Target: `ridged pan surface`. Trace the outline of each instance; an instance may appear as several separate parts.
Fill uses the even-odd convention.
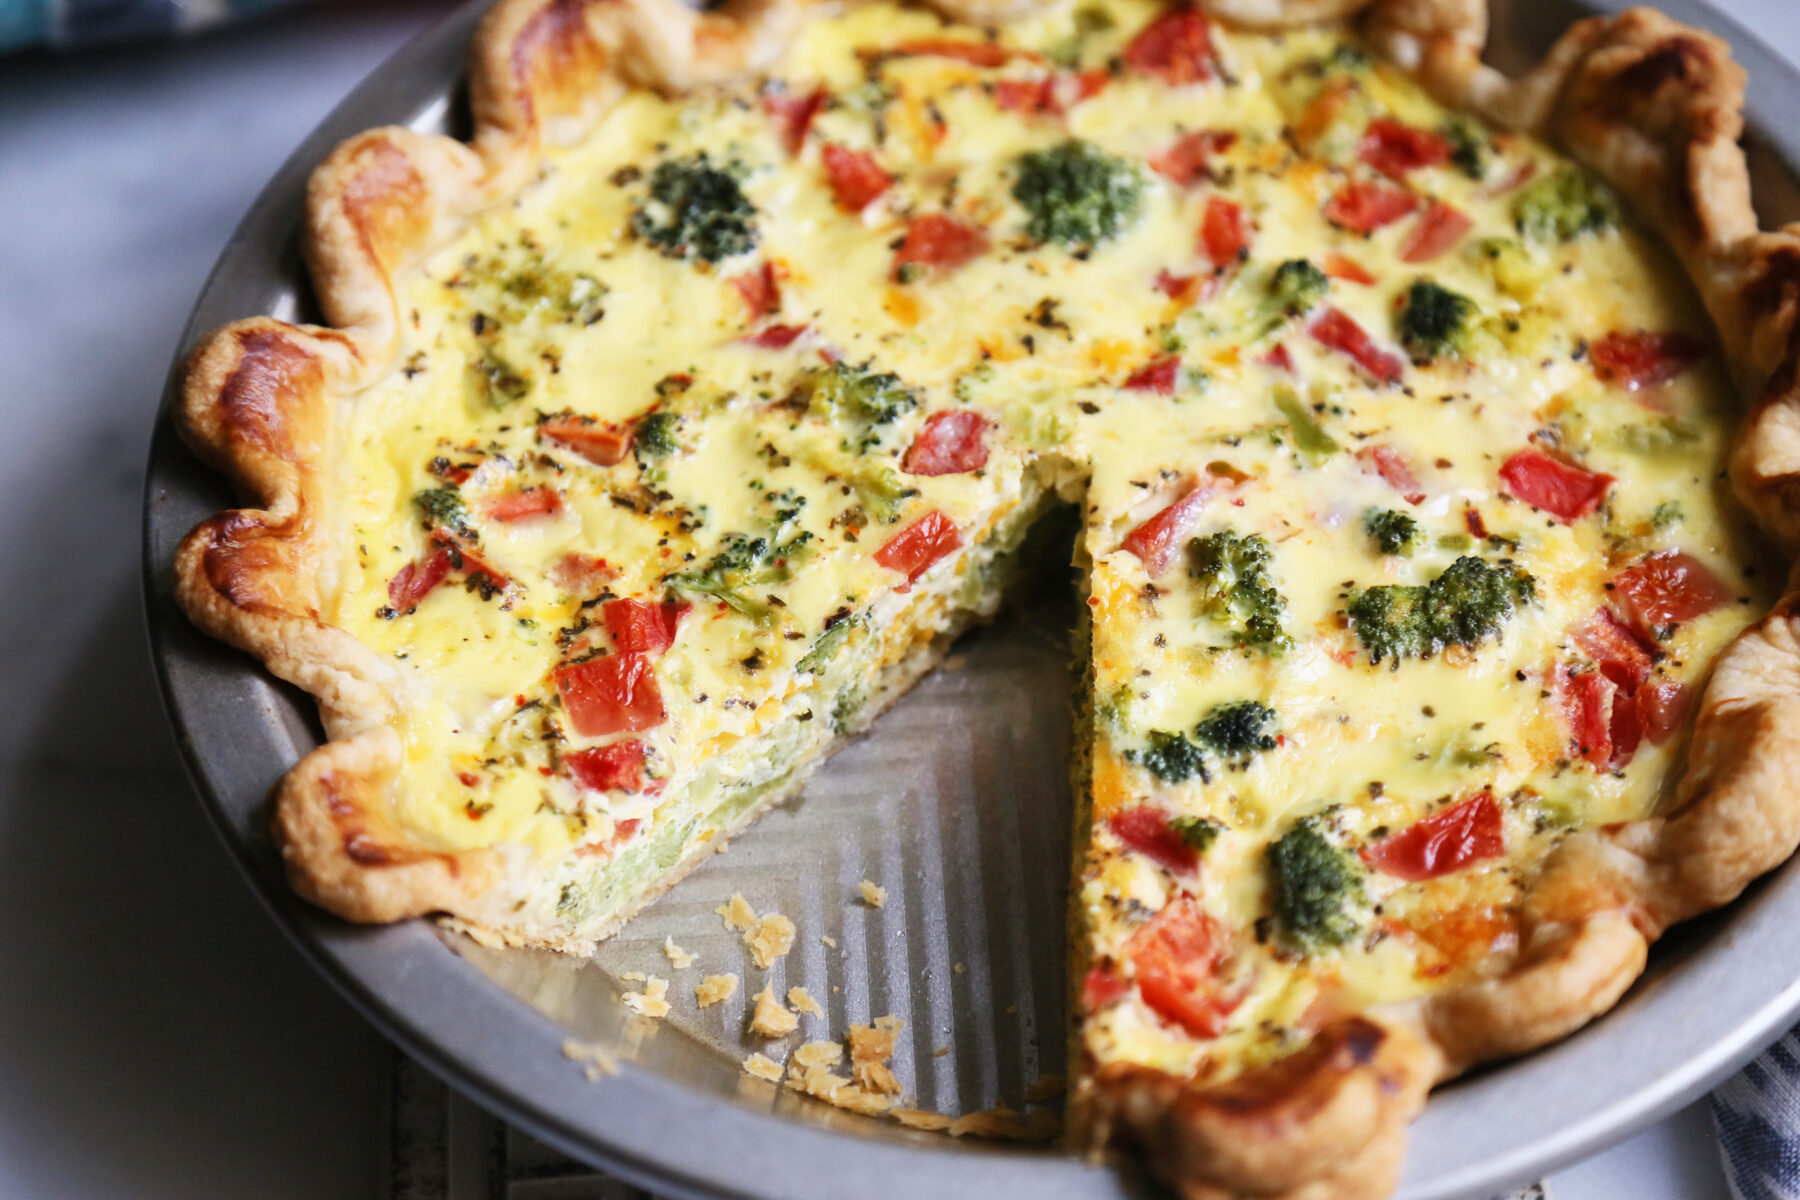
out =
[[[226,842],[281,925],[355,1004],[404,1048],[508,1118],[569,1152],[674,1196],[968,1200],[1005,1196],[1097,1200],[1141,1191],[1125,1174],[1045,1150],[947,1139],[852,1115],[747,1077],[737,1064],[761,1043],[745,1034],[749,1006],[764,984],[805,987],[825,1009],[784,1046],[889,1015],[906,1022],[893,1063],[913,1106],[956,1114],[1019,1101],[1038,1076],[1065,1069],[1063,946],[1069,853],[1070,633],[1078,601],[1065,573],[1048,569],[993,626],[968,635],[943,667],[815,774],[800,801],[769,814],[584,961],[546,953],[491,949],[418,922],[385,928],[352,928],[302,904],[287,889],[265,831],[267,789],[320,735],[308,699],[270,680],[254,662],[194,633],[173,605],[168,578],[175,544],[195,522],[233,501],[226,487],[181,448],[164,419],[151,450],[144,538],[148,619],[167,704],[197,785]],[[1678,930],[1654,952],[1651,969],[1613,1013],[1561,1044],[1441,1089],[1414,1130],[1401,1195],[1407,1200],[1489,1195],[1605,1144],[1691,1100],[1770,1040],[1800,1012],[1800,871],[1789,865],[1725,911]],[[315,320],[294,243],[306,175],[338,139],[379,123],[463,133],[462,52],[481,6],[470,6],[400,52],[341,105],[279,172],[231,241],[199,301],[180,353],[211,327],[248,314]],[[1800,131],[1786,118],[1800,102],[1800,76],[1743,31],[1689,0],[1660,0],[1665,12],[1728,36],[1751,76],[1752,160],[1765,224],[1800,217]],[[1496,61],[1523,65],[1585,8],[1515,0],[1497,5]],[[764,973],[713,911],[734,895],[790,917],[800,930],[792,953]],[[674,1011],[660,1024],[631,1020],[618,1001],[633,971],[669,978]],[[570,1036],[611,1048],[620,1072],[592,1083],[561,1051]],[[703,975],[730,972],[745,982],[728,1003],[699,1010],[692,989]],[[665,938],[698,955],[695,966],[676,972],[662,950]],[[886,889],[880,908],[859,897],[865,878]]]

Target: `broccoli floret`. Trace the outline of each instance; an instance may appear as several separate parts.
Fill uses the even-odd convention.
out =
[[[1227,529],[1189,542],[1190,574],[1200,585],[1202,615],[1233,631],[1237,645],[1277,654],[1292,645],[1281,624],[1287,604],[1270,580],[1271,546],[1261,535],[1239,536]]]
[[[805,555],[814,535],[809,531],[796,529],[797,519],[806,499],[790,492],[770,493],[766,498],[776,505],[767,533],[755,536],[735,531],[724,534],[719,551],[699,570],[669,574],[663,581],[669,589],[711,595],[759,625],[767,625],[773,620],[773,609],[759,593],[770,585],[791,579],[795,563]]]
[[[1385,585],[1368,588],[1352,596],[1345,610],[1353,630],[1376,663],[1384,658],[1429,657],[1449,645],[1472,646],[1499,634],[1518,606],[1535,598],[1536,586],[1532,576],[1511,562],[1490,563],[1465,554],[1425,586]]]
[[[468,511],[458,491],[454,488],[442,487],[419,491],[414,495],[413,501],[426,525],[440,527],[471,538],[476,536],[468,523]]]
[[[866,367],[839,362],[808,372],[800,382],[799,389],[810,410],[827,419],[846,418],[870,424],[884,424],[917,407],[919,398],[893,374],[875,372]]]
[[[1653,510],[1650,519],[1653,527],[1658,531],[1666,531],[1680,525],[1685,517],[1680,501],[1670,500],[1658,503]]]
[[[1341,447],[1324,429],[1312,411],[1308,409],[1294,389],[1284,383],[1272,388],[1272,398],[1278,411],[1286,418],[1292,432],[1294,445],[1302,454],[1316,462],[1338,452]]]
[[[891,523],[900,515],[906,500],[919,494],[918,489],[907,486],[892,468],[874,461],[854,471],[847,479],[863,509],[881,523]]]
[[[491,347],[484,349],[479,360],[469,362],[465,376],[465,394],[476,406],[497,409],[504,408],[529,394],[533,385],[531,379],[502,358]]]
[[[681,421],[677,414],[665,411],[657,411],[649,414],[638,421],[633,436],[633,447],[642,454],[654,458],[666,457],[678,450],[677,431]]]
[[[1211,782],[1201,749],[1195,742],[1178,732],[1151,730],[1147,736],[1147,745],[1139,757],[1143,766],[1159,779],[1169,783],[1177,783],[1198,775],[1205,781]]]
[[[830,662],[840,650],[854,628],[861,623],[860,618],[848,617],[829,627],[814,643],[807,653],[796,664],[796,670],[814,675],[822,675]]]
[[[1420,535],[1418,522],[1409,514],[1393,510],[1370,509],[1365,515],[1364,527],[1379,552],[1385,555],[1405,555],[1410,554]]]
[[[1168,825],[1181,837],[1185,843],[1199,854],[1204,855],[1216,841],[1225,828],[1220,822],[1204,817],[1179,816],[1171,819]]]
[[[1306,259],[1292,259],[1280,264],[1270,277],[1268,303],[1271,309],[1286,317],[1298,317],[1313,308],[1326,294],[1329,287],[1329,279],[1323,271]]]
[[[755,210],[732,174],[713,165],[704,151],[695,155],[658,164],[650,178],[648,197],[632,212],[631,230],[671,258],[696,258],[710,263],[751,250],[756,245]]]
[[[1447,355],[1465,353],[1478,308],[1471,299],[1429,280],[1418,280],[1408,289],[1399,321],[1401,343],[1415,360],[1423,361]]]
[[[1273,749],[1277,742],[1269,731],[1275,720],[1274,709],[1253,699],[1216,705],[1195,728],[1195,738],[1227,761],[1243,761],[1260,752]]]
[[[1469,178],[1478,181],[1485,179],[1490,160],[1488,135],[1481,125],[1469,118],[1459,116],[1450,118],[1441,128],[1441,133],[1451,146],[1451,163]]]
[[[1114,157],[1083,141],[1071,140],[1049,149],[1029,152],[1020,159],[1013,195],[1027,211],[1027,235],[1037,242],[1057,242],[1069,247],[1088,247],[1118,235],[1137,219],[1142,209],[1143,179],[1135,166],[1123,158]]]
[[[1315,814],[1299,820],[1286,834],[1269,846],[1266,856],[1273,884],[1273,909],[1283,940],[1294,950],[1315,951],[1341,945],[1357,935],[1361,923],[1352,908],[1364,899],[1362,877],[1349,853],[1330,838],[1325,814]]]
[[[1614,195],[1587,173],[1574,168],[1565,168],[1521,191],[1514,200],[1514,216],[1518,230],[1532,240],[1568,242],[1588,233],[1604,231],[1619,225],[1622,213]]]

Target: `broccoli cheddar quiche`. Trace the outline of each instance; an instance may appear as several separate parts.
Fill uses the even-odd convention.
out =
[[[766,0],[699,16],[666,0],[502,0],[472,47],[473,143],[380,128],[344,143],[312,177],[304,245],[327,327],[249,319],[213,334],[191,358],[179,419],[188,438],[258,505],[201,524],[179,555],[180,597],[193,618],[317,697],[328,737],[276,789],[274,825],[296,888],[354,921],[443,913],[512,941],[586,951],[770,805],[933,665],[959,630],[993,615],[1040,517],[1074,507],[1082,593],[1072,913],[1073,1134],[1081,1145],[1132,1147],[1186,1196],[1373,1197],[1391,1188],[1408,1122],[1436,1081],[1562,1036],[1615,1003],[1669,924],[1727,901],[1795,848],[1800,659],[1779,550],[1800,541],[1800,239],[1757,231],[1739,138],[1742,78],[1719,41],[1644,10],[1573,26],[1535,73],[1512,80],[1483,67],[1480,0],[961,0],[821,6]]]

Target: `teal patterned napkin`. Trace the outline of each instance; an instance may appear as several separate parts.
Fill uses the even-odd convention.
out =
[[[0,0],[0,53],[32,46],[64,48],[185,33],[283,6],[294,0]]]

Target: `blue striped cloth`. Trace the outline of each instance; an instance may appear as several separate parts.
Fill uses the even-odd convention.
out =
[[[1790,1031],[1741,1072],[1712,1093],[1712,1110],[1723,1168],[1733,1200],[1800,1200],[1800,1030]]]
[[[66,48],[189,32],[282,6],[293,0],[0,0],[0,53],[35,46]]]

